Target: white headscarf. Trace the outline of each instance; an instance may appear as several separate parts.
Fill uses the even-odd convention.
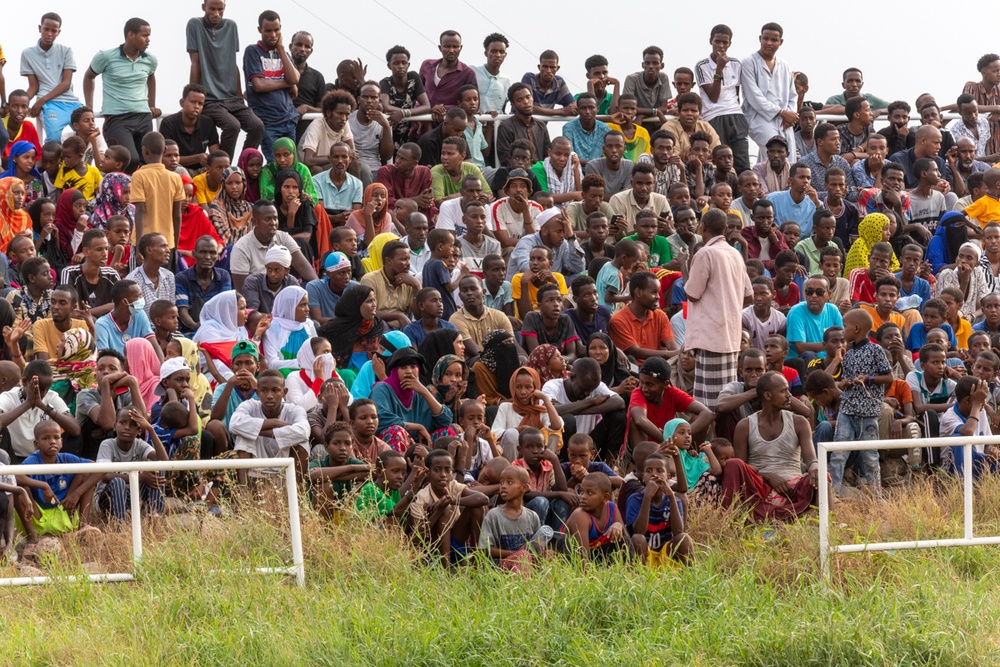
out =
[[[205,303],[200,313],[200,325],[193,338],[194,342],[237,342],[248,338],[246,328],[237,324],[237,293],[234,289],[220,293]]]
[[[303,343],[298,352],[296,359],[299,367],[310,379],[315,380],[317,379],[314,373],[314,366],[317,356],[313,353],[311,339],[308,339]],[[318,357],[324,361],[323,369],[319,379],[326,380],[332,377],[335,366],[335,362],[331,353],[324,353]]]
[[[281,359],[280,351],[285,345],[290,334],[302,330],[311,338],[317,335],[315,325],[312,320],[307,318],[304,322],[295,321],[295,311],[299,303],[309,295],[301,286],[289,286],[280,290],[276,296],[273,304],[271,325],[264,335],[263,348],[270,368],[295,368],[298,362],[289,360]]]

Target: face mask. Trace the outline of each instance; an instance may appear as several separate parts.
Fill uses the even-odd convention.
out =
[[[139,299],[129,305],[130,314],[134,315],[139,312],[144,311],[145,305],[145,299],[140,297]]]

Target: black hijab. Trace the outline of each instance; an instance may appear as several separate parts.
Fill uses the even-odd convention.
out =
[[[427,334],[417,349],[425,361],[421,370],[421,379],[425,384],[430,382],[434,366],[440,358],[448,354],[454,354],[454,343],[459,335],[458,330],[441,328]]]
[[[601,378],[603,383],[609,388],[616,386],[620,384],[631,375],[628,369],[624,367],[619,363],[618,352],[617,348],[610,337],[606,334],[602,332],[595,332],[587,342],[588,356],[590,343],[596,339],[600,339],[607,347],[609,351],[609,359],[603,364],[601,364]]]
[[[368,285],[359,284],[346,289],[335,307],[335,317],[320,327],[318,334],[330,341],[334,358],[339,368],[349,368],[356,343],[370,344],[377,340],[383,332],[383,323],[376,313],[369,329],[363,335],[361,332],[364,320],[361,314],[361,307],[373,291]]]

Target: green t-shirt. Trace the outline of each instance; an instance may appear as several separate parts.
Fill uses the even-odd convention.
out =
[[[346,480],[344,481],[331,481],[331,487],[338,500],[343,500],[353,489],[353,480]],[[329,455],[318,461],[311,461],[309,465],[309,469],[332,467],[329,462]],[[365,465],[364,461],[357,459],[350,456],[344,465]]]
[[[361,487],[356,502],[356,507],[367,519],[374,519],[388,516],[401,500],[400,490],[390,490],[388,493],[380,488],[375,482],[368,481]]]
[[[669,262],[673,259],[670,245],[666,237],[657,234],[650,245],[650,255],[648,265],[649,268],[657,268]],[[625,237],[633,241],[637,241],[637,234],[633,234]]]

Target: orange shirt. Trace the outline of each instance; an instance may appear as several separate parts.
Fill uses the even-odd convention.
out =
[[[644,320],[638,320],[629,307],[625,307],[612,315],[608,329],[609,335],[619,349],[626,351],[634,345],[644,349],[657,350],[665,349],[664,343],[674,339],[669,320],[664,312],[658,309],[648,312]]]

